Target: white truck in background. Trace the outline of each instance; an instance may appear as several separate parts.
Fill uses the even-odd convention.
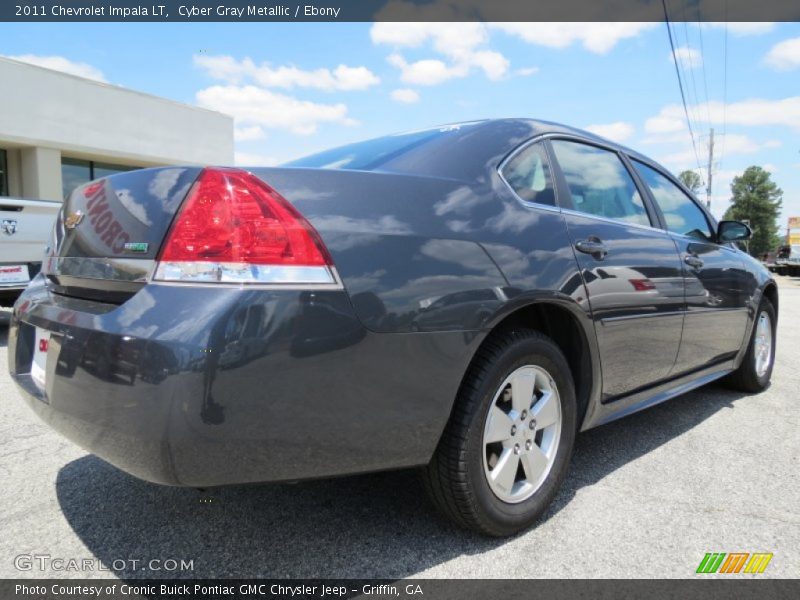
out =
[[[56,201],[21,199],[0,196],[0,306],[11,306],[30,281],[40,270],[45,248],[61,203]]]

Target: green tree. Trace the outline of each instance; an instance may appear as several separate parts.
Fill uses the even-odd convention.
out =
[[[696,171],[690,170],[683,170],[678,176],[679,180],[695,195],[702,189],[702,180],[700,176]]]
[[[740,175],[734,178],[731,185],[732,203],[724,215],[724,219],[741,220],[748,220],[753,231],[753,237],[748,245],[751,255],[756,256],[775,249],[780,243],[776,221],[780,213],[783,192],[771,179],[771,173],[758,166],[750,166]]]

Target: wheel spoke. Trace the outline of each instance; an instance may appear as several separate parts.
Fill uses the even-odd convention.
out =
[[[511,428],[514,423],[508,415],[495,405],[491,410],[488,417],[484,441],[485,444],[493,443],[509,439],[511,435]]]
[[[558,420],[558,402],[553,393],[549,390],[543,392],[542,396],[534,406],[532,410],[536,423],[536,429],[542,429],[551,426]]]
[[[519,462],[519,455],[515,454],[512,449],[505,448],[502,453],[497,464],[491,472],[491,476],[494,482],[508,493],[510,494],[515,480]]]
[[[548,465],[548,459],[538,446],[534,445],[532,449],[521,456],[521,461],[526,478],[530,484],[536,484],[544,473]]]
[[[490,489],[501,501],[514,504],[522,502],[531,497],[541,485],[554,463],[561,434],[561,410],[559,391],[554,379],[543,367],[531,364],[518,367],[506,376],[495,393],[485,418],[482,437],[483,471]]]
[[[517,373],[512,380],[512,408],[518,413],[529,410],[532,404],[535,381],[535,374],[526,370]]]

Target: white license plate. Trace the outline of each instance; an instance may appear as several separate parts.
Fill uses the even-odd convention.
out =
[[[36,328],[33,357],[31,368],[31,377],[34,383],[41,391],[45,391],[46,381],[46,363],[50,340],[50,332],[41,328]]]
[[[29,271],[27,265],[2,265],[0,268],[0,284],[7,283],[26,283],[30,281]]]

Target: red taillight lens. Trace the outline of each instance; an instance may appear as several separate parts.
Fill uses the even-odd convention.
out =
[[[335,283],[331,259],[315,230],[299,212],[273,189],[254,175],[238,169],[209,168],[203,171],[191,189],[168,234],[160,255],[156,279],[175,281],[209,281],[239,283]]]
[[[312,227],[296,209],[271,188],[252,174],[234,169],[205,169],[190,192],[163,247],[160,261],[183,261],[230,262],[267,265],[323,266],[331,263]]]

